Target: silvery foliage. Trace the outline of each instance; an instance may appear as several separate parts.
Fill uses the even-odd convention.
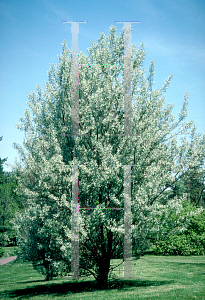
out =
[[[146,52],[142,43],[138,49],[132,44],[132,112],[133,136],[129,137],[122,136],[123,128],[123,62],[124,44],[123,40],[124,28],[119,37],[115,35],[116,28],[111,26],[109,38],[102,33],[97,43],[92,42],[87,55],[79,53],[79,99],[80,132],[84,136],[71,137],[71,54],[64,41],[62,52],[57,66],[51,65],[44,91],[38,84],[37,91],[29,94],[28,106],[18,128],[25,132],[24,147],[15,145],[21,155],[21,163],[17,163],[15,168],[18,172],[19,191],[28,203],[23,214],[17,214],[14,223],[17,233],[19,245],[23,250],[22,256],[26,259],[35,260],[35,253],[37,257],[42,249],[47,249],[46,257],[52,261],[56,274],[62,262],[70,263],[71,231],[71,181],[72,165],[79,164],[79,199],[80,207],[92,207],[100,209],[80,210],[79,223],[80,253],[80,274],[93,273],[98,272],[98,262],[103,256],[101,245],[107,246],[107,233],[113,232],[113,246],[117,246],[117,241],[124,235],[123,210],[102,210],[101,207],[123,207],[124,203],[123,187],[124,181],[122,165],[133,165],[132,170],[132,241],[134,246],[137,239],[141,241],[141,248],[151,236],[156,238],[162,235],[164,226],[169,219],[170,211],[180,214],[184,197],[174,199],[165,205],[160,204],[167,197],[166,188],[170,186],[191,167],[198,165],[199,158],[204,152],[205,138],[196,133],[196,128],[193,122],[186,122],[188,101],[188,94],[185,94],[178,121],[171,112],[173,105],[164,106],[164,94],[170,83],[172,76],[167,79],[161,89],[154,89],[154,60],[150,64],[148,75],[143,67]],[[176,140],[180,134],[183,138],[180,145]],[[104,229],[102,238],[100,229],[102,224]],[[184,230],[183,228],[179,226],[177,230]],[[200,213],[199,209],[193,213]],[[59,249],[56,256],[55,249]]]

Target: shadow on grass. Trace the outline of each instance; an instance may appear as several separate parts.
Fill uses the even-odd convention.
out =
[[[51,283],[47,283],[43,285],[36,285],[33,287],[22,289],[17,289],[4,292],[0,292],[0,298],[2,296],[11,298],[20,297],[30,297],[38,295],[44,295],[48,294],[54,296],[59,296],[71,293],[76,293],[102,290],[98,288],[95,281],[85,281],[81,282],[75,282]],[[121,280],[115,279],[108,282],[108,289],[126,289],[130,287],[155,286],[165,285],[175,282],[172,280],[163,281],[135,280]],[[43,282],[40,280],[30,282],[30,283]]]
[[[205,263],[197,262],[179,262],[169,261],[165,261],[171,264],[186,265],[197,265],[197,266],[201,265],[201,266],[205,265]]]

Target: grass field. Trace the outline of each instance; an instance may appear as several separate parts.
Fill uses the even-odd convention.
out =
[[[3,248],[5,252],[4,253],[3,257],[0,258],[6,258],[7,256],[7,252],[11,258],[11,256],[15,256],[15,250],[19,247],[5,247]]]
[[[43,276],[33,270],[31,263],[24,263],[20,261],[12,262],[6,265],[0,266],[0,299],[30,299],[34,300],[41,299],[124,299],[151,299],[162,300],[171,299],[175,300],[182,299],[205,299],[205,256],[191,256],[187,257],[173,256],[160,256],[146,255],[138,260],[133,259],[132,274],[133,279],[125,280],[114,280],[109,282],[109,289],[105,290],[95,290],[94,282],[93,278],[82,279],[78,282],[67,279],[56,278],[50,282],[46,282]],[[116,276],[123,277],[123,265],[115,271]],[[10,257],[14,255],[14,247],[4,248]],[[112,263],[119,263],[121,260],[113,260]]]

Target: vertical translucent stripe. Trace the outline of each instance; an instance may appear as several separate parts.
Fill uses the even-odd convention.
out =
[[[79,97],[78,84],[79,80],[78,59],[78,42],[79,24],[75,22],[71,22],[72,44],[72,52],[71,73],[71,135],[76,137],[79,133]]]
[[[79,24],[76,22],[71,22],[71,26],[72,40],[72,49],[75,54],[78,54],[79,51],[78,46],[78,38],[79,28]]]
[[[132,71],[132,62],[131,55],[132,57],[131,38],[131,23],[126,23],[129,24],[124,27],[125,31],[124,32],[124,84],[124,134],[130,136],[132,133],[132,119],[131,102],[132,104],[131,91]]]
[[[71,275],[73,279],[79,279],[79,230],[78,217],[79,211],[78,196],[79,192],[78,181],[78,165],[74,165],[72,171],[72,224],[71,222],[72,226],[71,247]]]
[[[128,278],[132,276],[131,273],[132,259],[131,230],[131,166],[129,165],[125,165],[124,168],[124,254],[123,260],[124,264],[124,277]]]

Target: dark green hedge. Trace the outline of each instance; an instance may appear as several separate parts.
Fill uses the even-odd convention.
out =
[[[192,217],[190,223],[186,232],[176,235],[171,236],[164,240],[157,241],[153,247],[152,248],[153,253],[157,255],[205,255],[205,211],[203,211],[200,215]]]

